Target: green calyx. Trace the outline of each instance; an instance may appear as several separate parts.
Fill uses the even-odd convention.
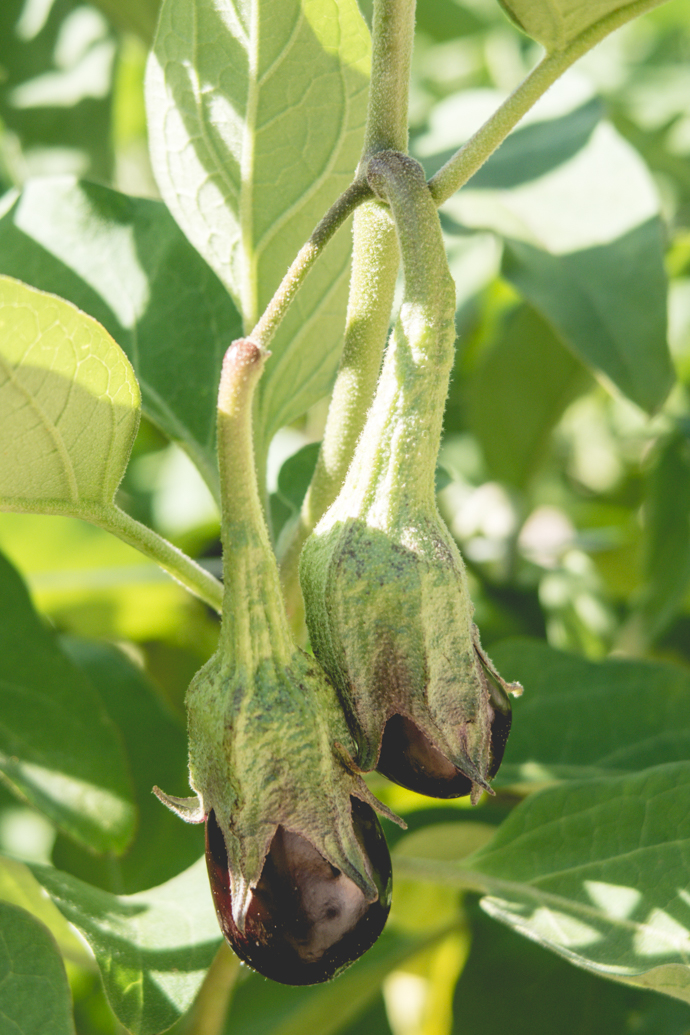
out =
[[[405,275],[404,300],[387,348],[373,405],[342,490],[305,544],[299,571],[313,651],[339,691],[358,742],[357,763],[366,771],[378,765],[386,723],[395,715],[410,721],[439,759],[467,776],[474,801],[488,785],[492,769],[492,725],[496,716],[487,671],[506,688],[480,650],[463,561],[436,508],[434,474],[442,427],[442,417],[454,355],[455,288],[447,266],[438,216],[419,164],[405,155],[385,151],[368,162],[368,182],[377,195],[389,203],[396,224]]]
[[[224,606],[218,650],[194,678],[187,693],[190,783],[197,799],[174,799],[158,792],[162,801],[188,821],[203,822],[212,811],[226,843],[234,922],[240,930],[275,834],[279,826],[308,840],[326,860],[352,880],[370,902],[379,896],[367,859],[352,827],[351,798],[359,798],[383,812],[388,811],[372,796],[349,760],[356,749],[334,690],[315,660],[300,650],[292,640],[282,601],[278,573],[261,507],[253,457],[252,400],[267,355],[251,341],[242,339],[232,344],[225,357],[219,392],[218,435],[223,517]]]

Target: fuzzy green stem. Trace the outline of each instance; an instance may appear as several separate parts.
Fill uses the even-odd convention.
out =
[[[659,5],[662,0],[640,0],[623,8],[612,12],[588,28],[562,50],[545,55],[539,63],[498,109],[429,181],[429,189],[437,205],[441,205],[469,180],[494,152],[522,118],[564,72],[582,56],[613,31],[629,21]]]
[[[114,504],[104,504],[93,501],[67,502],[63,500],[38,500],[17,498],[3,501],[0,509],[13,512],[58,515],[84,520],[111,533],[153,560],[177,581],[216,611],[221,612],[223,589],[218,580],[183,552],[151,529],[137,521]]]
[[[343,489],[352,495],[352,506],[358,511],[361,506],[375,508],[380,523],[396,519],[403,509],[414,504],[434,508],[434,474],[442,427],[442,417],[454,355],[454,325],[455,289],[448,267],[437,210],[427,186],[421,165],[407,156],[393,152],[383,152],[370,159],[367,178],[375,192],[390,203],[401,251],[405,282],[403,304],[387,350],[376,395],[358,447],[357,458]]]
[[[372,67],[364,150],[364,162],[377,151],[384,150],[406,151],[408,143],[408,101],[411,59],[413,43],[416,0],[375,0],[373,14],[372,37]]]
[[[267,355],[251,339],[239,339],[230,346],[224,358],[218,397],[218,449],[222,508],[221,535],[223,550],[224,595],[221,631],[221,647],[229,659],[241,658],[251,671],[263,657],[281,658],[287,664],[293,649],[282,600],[279,575],[263,513],[255,467],[252,419],[253,396]]]
[[[371,201],[360,208],[354,219],[352,268],[342,357],[333,392],[317,466],[296,527],[282,560],[281,570],[288,609],[297,628],[300,624],[302,604],[297,575],[300,552],[306,539],[340,491],[373,399],[388,331],[399,262],[399,251],[393,222],[388,209]],[[372,33],[372,69],[364,145],[360,173],[363,181],[368,159],[378,150],[406,151],[408,139],[408,98],[416,0],[375,0]]]
[[[342,358],[331,398],[322,444],[314,474],[303,504],[298,524],[283,557],[281,571],[289,612],[296,619],[300,612],[301,598],[297,576],[300,552],[309,534],[337,496],[345,477],[372,401],[381,365],[381,357],[387,336],[399,261],[399,253],[394,224],[388,209],[375,201],[368,201],[356,212],[353,230],[353,260]]]
[[[304,503],[302,515],[305,526],[311,530],[336,497],[344,479],[373,397],[380,369],[381,356],[387,336],[399,262],[399,253],[394,223],[389,210],[373,200],[358,212],[354,235],[354,256],[343,353],[329,409],[323,441],[313,480]]]
[[[347,218],[372,193],[365,180],[360,179],[354,181],[335,202],[320,221],[292,263],[282,281],[261,317],[249,335],[259,348],[266,349],[285,315],[296,294],[316,260],[335,233]]]

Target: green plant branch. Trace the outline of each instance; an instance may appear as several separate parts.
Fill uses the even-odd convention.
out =
[[[356,179],[340,196],[323,217],[299,252],[259,320],[247,337],[262,349],[266,350],[297,292],[320,253],[349,215],[367,198],[371,196],[371,191],[364,179]]]
[[[516,125],[559,77],[583,55],[617,28],[659,5],[662,0],[638,0],[624,8],[616,10],[589,27],[561,51],[545,55],[540,62],[497,110],[429,181],[429,188],[437,205],[441,205],[469,180],[501,144]]]
[[[93,501],[87,501],[76,504],[61,500],[40,500],[16,498],[10,500],[3,500],[0,509],[8,512],[31,513],[71,517],[84,520],[111,533],[153,560],[177,581],[216,611],[221,612],[223,588],[219,581],[190,557],[154,531],[131,517],[114,504],[104,504]]]
[[[178,1035],[222,1035],[232,995],[239,971],[240,961],[230,949],[226,942],[222,942],[206,975],[192,1007],[181,1026]]]
[[[408,151],[408,101],[411,59],[413,44],[416,0],[374,0],[372,32],[372,68],[362,166],[376,152],[382,150]]]
[[[305,498],[298,521],[281,561],[281,573],[288,611],[295,626],[300,628],[302,619],[302,604],[298,578],[299,557],[304,543],[318,521],[338,495],[373,398],[388,330],[399,263],[399,253],[394,223],[388,209],[377,201],[369,200],[356,212],[353,230],[353,259],[342,357],[331,397],[322,443],[313,477]]]

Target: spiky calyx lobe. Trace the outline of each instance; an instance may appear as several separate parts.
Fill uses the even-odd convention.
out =
[[[390,899],[390,861],[374,808],[386,811],[371,795],[349,759],[355,748],[333,687],[317,663],[293,643],[283,606],[278,573],[262,512],[253,458],[252,399],[266,356],[253,342],[243,339],[232,345],[225,357],[219,393],[218,436],[223,514],[224,604],[218,650],[194,678],[187,693],[190,781],[199,805],[158,795],[187,821],[206,821],[208,869],[221,928],[238,955],[268,976],[298,984],[326,979],[369,947],[384,925]],[[290,908],[284,908],[282,885],[299,871],[301,898],[292,897]],[[374,830],[374,856],[359,827]],[[288,947],[292,946],[287,977],[278,978]],[[312,904],[331,902],[337,884],[336,901],[315,916]],[[327,915],[330,908],[342,911],[339,924]],[[353,936],[364,924],[372,939]]]
[[[364,771],[375,767],[412,789],[447,797],[470,793],[475,802],[500,764],[510,722],[510,707],[506,691],[519,692],[518,686],[505,684],[479,647],[464,565],[435,504],[434,474],[441,433],[443,411],[454,354],[454,288],[448,268],[436,209],[418,164],[406,156],[382,152],[369,163],[369,185],[391,205],[403,258],[405,291],[400,314],[389,341],[374,402],[342,490],[305,545],[299,570],[313,652],[334,682],[349,713],[358,744],[357,762]]]

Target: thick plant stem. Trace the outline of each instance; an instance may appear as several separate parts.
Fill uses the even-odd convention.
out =
[[[613,31],[634,18],[659,5],[660,0],[640,0],[613,12],[588,28],[562,50],[547,54],[499,108],[429,181],[429,189],[437,205],[441,205],[468,181],[495,151],[522,118],[561,75],[583,55]]]
[[[411,58],[413,43],[416,0],[375,0],[373,15],[372,38],[372,70],[364,148],[363,163],[375,152],[382,150],[406,151],[408,142],[408,100]]]
[[[229,348],[224,358],[218,397],[218,451],[222,508],[221,535],[223,550],[224,598],[219,649],[230,659],[243,658],[249,671],[264,657],[279,657],[287,664],[293,652],[292,641],[283,606],[277,564],[270,542],[260,497],[255,466],[252,421],[252,405],[254,392],[267,355],[251,339],[238,339]]]
[[[386,353],[377,391],[357,452],[356,471],[354,463],[344,484],[356,513],[373,506],[385,524],[384,512],[398,515],[413,503],[435,514],[434,470],[441,436],[443,412],[454,355],[454,327],[455,289],[448,267],[438,214],[419,162],[396,152],[383,152],[373,157],[368,166],[368,179],[375,192],[390,203],[400,244],[405,281],[403,305]]]
[[[334,387],[322,444],[313,478],[303,504],[298,523],[282,560],[281,571],[289,612],[294,622],[301,613],[301,596],[297,577],[300,552],[307,537],[338,494],[343,482],[375,391],[383,350],[387,336],[399,261],[399,253],[394,224],[389,211],[378,202],[365,202],[356,214],[353,231],[353,261],[342,358]]]

